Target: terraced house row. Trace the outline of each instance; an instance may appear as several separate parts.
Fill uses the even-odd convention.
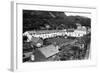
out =
[[[64,36],[77,37],[82,37],[82,36],[87,34],[87,30],[85,29],[66,29],[68,30],[64,29],[62,30],[49,30],[35,31],[26,31],[23,35],[28,37],[28,41],[29,41],[33,38],[31,37],[42,38],[43,39],[50,38],[58,36]]]

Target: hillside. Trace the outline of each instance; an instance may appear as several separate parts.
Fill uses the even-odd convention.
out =
[[[24,32],[28,30],[43,30],[50,29],[48,30],[57,29],[62,29],[67,28],[65,29],[70,28],[76,28],[75,22],[76,23],[80,23],[81,25],[91,27],[91,19],[86,17],[78,16],[66,16],[64,12],[60,12],[48,11],[37,11],[27,10],[23,10],[23,32]],[[49,26],[49,28],[46,28],[46,26]]]

